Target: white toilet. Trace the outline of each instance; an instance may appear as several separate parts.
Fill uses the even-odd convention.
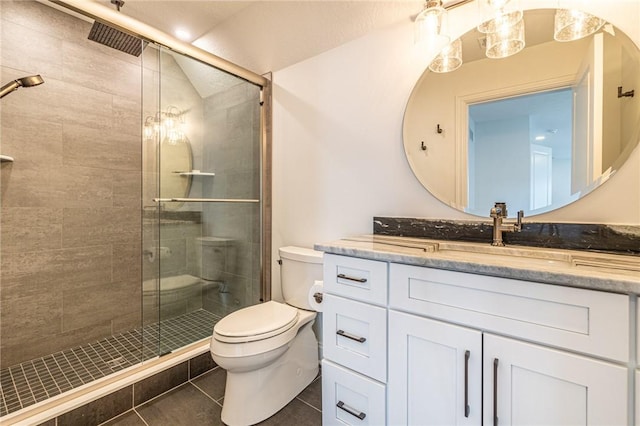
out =
[[[227,371],[225,394],[221,418],[224,423],[230,426],[255,424],[275,414],[311,383],[318,373],[318,343],[312,328],[316,315],[308,301],[309,293],[314,282],[322,279],[322,252],[298,247],[284,247],[279,249],[281,264],[281,285],[283,297],[286,303],[271,301],[241,309],[226,316],[215,325],[210,347],[213,360]]]

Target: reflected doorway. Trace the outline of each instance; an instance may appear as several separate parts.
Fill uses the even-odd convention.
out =
[[[573,90],[569,87],[544,91],[468,105],[468,204],[466,212],[485,217],[496,201],[505,202],[514,208],[523,209],[528,216],[551,210],[576,198],[571,189],[573,122]]]

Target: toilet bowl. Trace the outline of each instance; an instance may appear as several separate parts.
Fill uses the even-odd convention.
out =
[[[241,309],[226,316],[215,325],[210,347],[212,358],[221,367],[227,371],[225,394],[221,418],[224,423],[231,426],[255,424],[275,414],[312,382],[318,373],[318,343],[312,328],[316,315],[309,304],[307,296],[314,282],[322,278],[322,253],[309,249],[294,247],[284,247],[279,250],[281,261],[281,283],[284,302],[271,301]]]

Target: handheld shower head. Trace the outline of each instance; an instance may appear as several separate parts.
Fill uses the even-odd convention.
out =
[[[43,83],[44,83],[44,81],[40,75],[32,75],[34,76],[29,76],[18,79],[18,80],[23,87],[30,87],[39,85]]]
[[[21,87],[31,87],[39,85],[45,82],[40,75],[34,75],[20,78],[13,81],[5,85],[0,88],[0,98],[3,98],[5,96]]]

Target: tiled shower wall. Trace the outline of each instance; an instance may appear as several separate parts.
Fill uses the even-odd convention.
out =
[[[87,40],[91,24],[33,1],[3,1],[1,6],[1,83],[31,74],[41,74],[46,82],[41,86],[21,89],[2,99],[0,153],[16,158],[14,163],[2,163],[0,313],[0,365],[4,367],[141,325],[140,298],[141,161],[140,108],[141,78],[140,59]]]
[[[214,179],[203,183],[202,189],[204,196],[216,198],[247,199],[260,199],[260,119],[259,88],[250,84],[242,82],[205,99],[204,125],[208,136],[209,149],[203,151],[203,169],[217,173]],[[234,249],[228,250],[227,256],[235,256],[235,260],[226,262],[235,266],[226,270],[223,278],[228,287],[229,297],[225,298],[215,291],[207,293],[203,300],[203,308],[223,314],[231,310],[258,303],[260,298],[260,253],[261,235],[260,204],[225,204],[208,204],[203,207],[203,225],[206,235],[233,239]]]

